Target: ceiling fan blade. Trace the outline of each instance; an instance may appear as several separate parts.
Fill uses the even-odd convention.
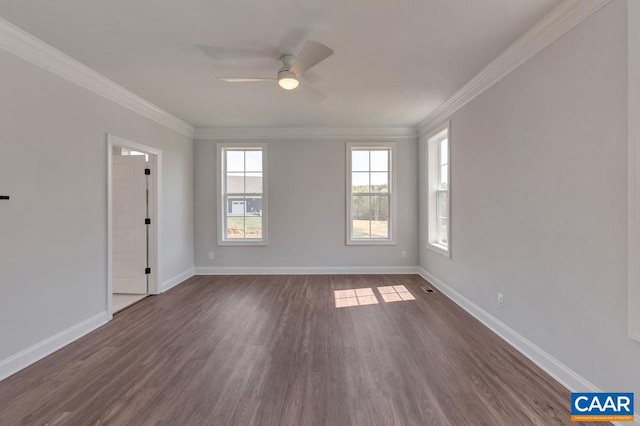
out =
[[[326,99],[327,94],[309,85],[305,85],[301,87],[302,93],[307,100],[313,103],[319,103]]]
[[[254,78],[234,77],[217,77],[217,79],[230,83],[247,82],[254,82],[273,81],[278,79],[272,78]]]
[[[290,71],[298,76],[300,76],[303,72],[316,65],[333,54],[333,50],[321,43],[309,40],[305,42],[303,47],[290,70]]]

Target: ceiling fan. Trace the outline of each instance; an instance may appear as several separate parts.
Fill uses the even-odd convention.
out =
[[[286,90],[292,90],[299,86],[299,82],[298,78],[307,70],[313,67],[333,54],[333,50],[321,43],[315,41],[307,40],[297,57],[288,54],[282,55],[279,59],[283,64],[277,74],[277,78],[263,78],[259,77],[255,78],[237,77],[219,77],[217,78],[229,83],[260,82],[277,80],[280,87]]]

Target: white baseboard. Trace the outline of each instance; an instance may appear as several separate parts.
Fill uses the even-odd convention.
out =
[[[99,327],[107,323],[109,319],[108,313],[104,311],[77,324],[22,351],[5,359],[0,361],[0,381],[45,357],[59,349],[69,344]]]
[[[192,267],[177,275],[161,283],[160,288],[160,293],[163,293],[172,288],[178,285],[195,275],[195,271],[193,267]]]
[[[449,298],[490,329],[566,387],[573,392],[601,392],[597,387],[570,369],[511,328],[475,304],[458,292],[425,270],[420,268],[419,274]]]
[[[195,267],[195,275],[325,275],[348,274],[418,274],[418,268],[414,266],[403,267],[392,266],[390,267]]]
[[[439,279],[422,268],[418,268],[419,274],[450,299],[494,332],[510,345],[520,352],[564,386],[571,392],[603,392],[599,388],[544,351],[533,343],[471,301]],[[640,424],[640,415],[636,414],[635,419],[636,424]],[[612,422],[621,425],[630,423]]]

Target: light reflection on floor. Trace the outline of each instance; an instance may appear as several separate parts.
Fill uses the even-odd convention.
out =
[[[359,289],[336,290],[334,292],[335,307],[338,308],[378,304],[378,300],[372,288],[357,288]],[[388,303],[393,302],[415,300],[415,298],[404,285],[396,285],[394,286],[382,286],[377,288],[384,302]]]

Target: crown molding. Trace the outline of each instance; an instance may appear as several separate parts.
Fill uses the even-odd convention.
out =
[[[210,127],[206,128],[196,128],[194,138],[203,140],[210,139],[216,140],[239,139],[372,139],[394,139],[417,138],[416,127],[407,127],[379,128],[375,127],[369,128],[349,128],[327,127],[290,127],[268,128],[240,128],[218,127]]]
[[[0,17],[0,48],[99,95],[181,134],[193,138],[194,129],[191,125],[135,94],[90,68]]]
[[[561,4],[526,32],[507,49],[485,67],[448,100],[438,107],[416,126],[421,137],[428,133],[458,110],[482,93],[526,61],[534,56],[608,3],[611,0],[564,0]]]

